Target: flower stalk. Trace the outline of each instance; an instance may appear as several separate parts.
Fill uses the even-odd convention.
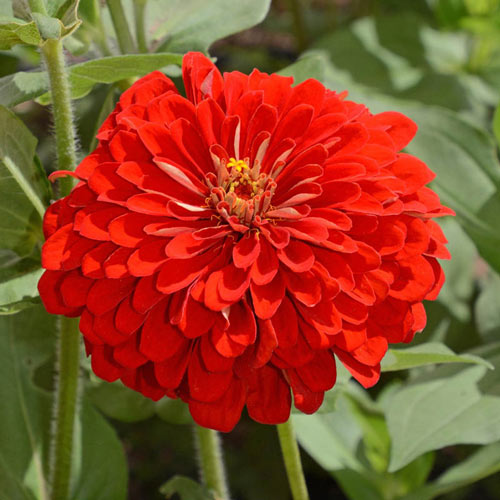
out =
[[[128,54],[137,52],[133,38],[120,0],[105,0],[108,6],[115,31],[121,54]]]
[[[302,467],[299,449],[297,444],[293,427],[290,418],[287,422],[277,425],[277,429],[286,470],[291,491],[294,500],[309,500],[309,497]]]
[[[147,0],[136,0],[134,3],[134,14],[136,34],[138,49],[140,53],[147,53],[148,49],[146,37],[145,22],[145,11]]]
[[[51,500],[65,500],[69,498],[71,476],[75,421],[77,416],[80,379],[80,342],[77,319],[61,317],[57,346],[57,373],[54,392],[53,421],[51,436],[49,475],[49,496]],[[76,149],[73,113],[71,105],[71,91],[65,67],[62,40],[50,39],[45,42],[41,50],[48,74],[54,121],[58,168],[62,170],[74,170],[76,165]],[[60,196],[67,196],[73,185],[71,176],[60,180]],[[35,12],[38,4],[32,1],[31,6]]]
[[[214,491],[217,500],[229,500],[228,487],[227,487],[221,447],[220,438],[216,431],[199,426],[195,424],[194,430],[195,432],[195,439],[200,469],[201,478],[206,487]]]

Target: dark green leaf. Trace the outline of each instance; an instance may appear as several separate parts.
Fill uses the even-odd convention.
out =
[[[498,145],[500,145],[500,104],[496,109],[494,114],[493,121],[493,131]]]
[[[166,3],[158,2],[148,5],[150,16],[156,21],[163,20],[154,31],[153,38],[157,40],[167,37],[161,45],[161,50],[183,53],[191,50],[207,51],[210,45],[217,40],[251,27],[259,23],[265,18],[270,6],[270,0],[213,0],[209,2],[202,0],[170,0]]]
[[[178,494],[181,500],[215,500],[214,494],[209,490],[203,486],[189,478],[181,476],[174,476],[160,488],[160,493],[169,499]]]
[[[458,355],[445,345],[441,343],[433,342],[429,342],[411,347],[399,349],[389,349],[382,361],[381,365],[383,371],[387,372],[407,369],[431,364],[450,363],[465,363],[482,365],[493,369],[491,364],[477,356],[466,354]]]

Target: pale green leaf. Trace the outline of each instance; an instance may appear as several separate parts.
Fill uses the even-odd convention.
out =
[[[398,470],[420,455],[428,451],[455,444],[487,444],[500,439],[500,398],[483,394],[478,384],[485,374],[486,368],[482,366],[474,366],[459,371],[449,366],[438,371],[436,376],[423,377],[400,389],[389,401],[385,409],[388,427],[392,442],[390,471]]]
[[[493,368],[491,364],[477,356],[469,354],[456,354],[444,344],[435,342],[429,342],[422,344],[405,348],[393,348],[388,350],[381,364],[381,368],[384,372],[403,370],[411,368],[433,364],[448,363],[463,363],[483,365],[489,368]]]
[[[486,340],[495,340],[500,338],[500,276],[492,271],[482,282],[482,289],[478,298],[475,304],[475,319],[480,335]]]
[[[41,36],[35,22],[32,21],[28,22],[13,18],[12,19],[0,17],[0,50],[4,50],[9,49],[13,46],[18,44],[39,45],[41,41]]]
[[[0,281],[0,315],[5,314],[12,314],[37,303],[36,299],[38,296],[37,284],[43,270],[38,268],[37,270],[23,274],[8,280]]]

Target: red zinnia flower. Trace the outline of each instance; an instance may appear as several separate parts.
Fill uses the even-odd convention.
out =
[[[336,378],[336,357],[365,388],[376,383],[388,343],[409,342],[426,321],[422,301],[435,299],[445,278],[436,258],[449,258],[441,228],[430,218],[452,213],[426,185],[435,176],[420,159],[399,152],[415,136],[416,124],[397,112],[372,115],[364,105],[351,102],[312,79],[292,87],[292,78],[253,71],[249,76],[236,72],[221,75],[209,59],[195,52],[184,57],[183,71],[186,99],[180,95],[171,80],[158,71],[147,75],[126,91],[98,133],[99,147],[76,168],[79,182],[70,195],[49,207],[44,222],[46,237],[42,257],[46,271],[38,286],[48,312],[80,317],[80,328],[96,374],[109,382],[120,378],[124,384],[155,400],[165,396],[186,400],[196,423],[227,432],[234,427],[245,404],[252,419],[273,425],[288,420],[293,392],[295,407],[308,414],[317,410]]]

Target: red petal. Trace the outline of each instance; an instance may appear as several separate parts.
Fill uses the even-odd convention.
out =
[[[228,432],[232,430],[239,420],[245,401],[246,392],[243,382],[237,378],[233,378],[231,383],[225,394],[217,401],[210,403],[205,403],[192,400],[189,403],[189,410],[194,420],[201,426],[217,430],[223,432]]]
[[[250,275],[253,282],[258,285],[264,285],[272,281],[278,271],[279,263],[275,250],[271,246],[266,239],[260,239],[261,249],[259,254],[251,269]]]
[[[278,258],[293,271],[299,273],[305,272],[310,270],[314,263],[314,254],[310,246],[299,241],[292,239],[286,247],[277,251]]]
[[[231,369],[224,372],[211,372],[207,370],[203,362],[200,352],[199,343],[195,348],[191,357],[188,369],[188,379],[190,396],[198,401],[207,402],[212,402],[221,398],[227,390],[233,378],[233,373]]]
[[[320,392],[328,390],[332,388],[336,381],[336,368],[335,359],[332,353],[328,350],[324,350],[320,351],[316,351],[314,359],[305,365],[296,368],[296,372],[304,384],[313,392]]]
[[[259,238],[256,232],[249,232],[243,236],[233,248],[233,259],[234,265],[238,268],[246,268],[253,264],[259,256],[261,246]]]
[[[154,373],[160,385],[167,389],[173,389],[178,387],[183,378],[191,356],[191,346],[188,342],[185,347],[180,349],[174,356],[170,357],[164,361],[154,364]]]
[[[339,349],[335,349],[335,353],[343,364],[357,381],[360,382],[363,387],[368,388],[376,384],[380,376],[380,364],[374,367],[365,365],[357,361],[349,354]]]
[[[294,404],[296,408],[306,414],[312,414],[316,412],[322,404],[324,397],[324,392],[313,392],[304,384],[294,369],[287,370],[287,372],[294,398]]]
[[[255,313],[260,319],[269,319],[274,315],[284,297],[285,291],[284,281],[279,272],[270,283],[261,286],[254,283],[251,283],[250,287]]]
[[[270,424],[279,424],[287,421],[290,415],[291,401],[290,387],[283,376],[280,370],[266,365],[261,368],[254,371],[252,375],[248,380],[247,410],[251,418],[261,423]]]
[[[226,332],[233,341],[242,345],[247,346],[254,343],[256,338],[256,327],[255,318],[251,309],[245,301],[239,301],[231,306],[228,319],[229,325]]]

